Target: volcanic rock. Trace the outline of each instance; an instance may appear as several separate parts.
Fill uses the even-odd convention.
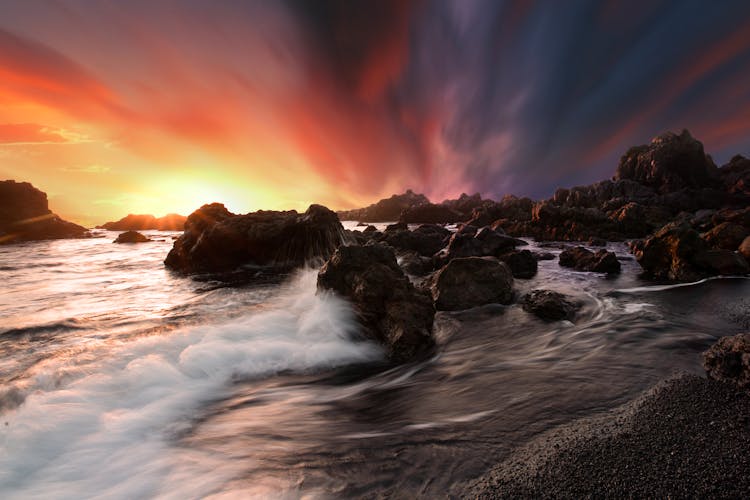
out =
[[[383,199],[367,207],[363,208],[338,212],[340,220],[354,220],[366,222],[386,222],[398,220],[402,212],[409,207],[417,205],[430,204],[430,200],[421,194],[416,194],[411,190],[407,190],[404,194],[398,195],[394,195],[387,199]]]
[[[18,183],[12,180],[0,181],[0,244],[27,241],[52,239],[81,238],[89,235],[85,227],[63,220],[49,210],[46,194],[26,182]]]
[[[514,278],[527,279],[531,278],[537,274],[538,268],[538,264],[536,256],[529,250],[516,250],[502,254],[498,258],[499,260],[506,263],[511,270]]]
[[[750,333],[744,333],[733,336],[722,337],[703,354],[703,365],[709,378],[734,384],[741,388],[750,388]]]
[[[343,229],[335,213],[321,205],[311,205],[303,215],[293,211],[260,211],[242,215],[234,215],[221,204],[215,203],[202,207],[191,214],[186,221],[184,232],[175,242],[165,261],[167,267],[185,273],[230,271],[239,267],[259,267],[285,269],[300,266],[314,259],[327,259],[342,242]]]
[[[433,348],[432,326],[435,311],[429,296],[415,289],[398,265],[393,250],[385,245],[374,244],[365,246],[340,246],[318,273],[318,290],[331,290],[351,301],[367,336],[376,340],[386,347],[390,359],[398,362],[407,361],[423,356]]]
[[[528,312],[533,314],[546,321],[572,320],[574,318],[576,311],[580,308],[580,304],[572,301],[566,296],[560,293],[548,290],[534,290],[523,297],[523,309]]]
[[[597,272],[612,274],[620,273],[621,268],[620,263],[613,252],[609,252],[603,249],[595,253],[590,251],[583,247],[580,246],[566,249],[559,255],[559,264],[564,267],[570,267],[580,271]]]
[[[147,237],[139,232],[133,231],[127,231],[120,234],[114,241],[114,243],[140,243],[153,241]]]
[[[513,278],[511,270],[507,265],[493,258],[470,257],[453,259],[434,276],[431,289],[436,309],[441,310],[461,310],[493,303],[507,304],[511,302],[513,294]]]

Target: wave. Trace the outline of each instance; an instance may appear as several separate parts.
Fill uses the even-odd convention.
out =
[[[657,292],[686,287],[690,287],[703,284],[714,280],[735,279],[748,280],[750,277],[744,276],[713,276],[693,282],[658,285],[654,285],[615,290],[609,293],[617,294],[618,293],[626,294],[650,292]]]
[[[190,426],[190,419],[202,405],[228,396],[232,381],[265,377],[284,372],[318,371],[349,364],[383,360],[382,350],[372,343],[354,340],[358,324],[348,303],[327,294],[315,295],[315,272],[308,269],[283,288],[267,309],[223,323],[185,328],[166,335],[115,343],[102,359],[86,364],[80,377],[58,384],[48,384],[27,395],[22,405],[0,415],[0,498],[54,497],[67,498],[97,495],[109,498],[168,496],[198,497],[210,494],[237,471],[223,468],[208,457],[196,458],[186,475],[184,463],[178,468],[168,439]],[[76,358],[62,355],[49,361],[40,377],[52,378],[76,369]]]

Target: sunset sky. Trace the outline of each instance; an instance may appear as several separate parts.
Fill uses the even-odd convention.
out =
[[[588,183],[611,176],[623,151],[665,130],[690,129],[720,165],[736,153],[750,155],[750,1],[635,1],[425,0],[420,2],[139,0],[113,1],[0,0],[0,179],[27,180],[48,193],[52,210],[75,221],[91,224],[119,218],[129,213],[188,213],[205,202],[220,201],[238,213],[259,209],[304,208],[313,201],[339,209],[364,205],[409,187],[437,201],[471,191],[498,198],[507,193],[546,198],[556,187]]]

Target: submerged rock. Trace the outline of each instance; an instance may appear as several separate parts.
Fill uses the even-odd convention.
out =
[[[376,340],[386,347],[390,359],[400,362],[408,361],[427,354],[433,347],[432,326],[435,310],[429,297],[415,288],[398,265],[393,249],[379,243],[365,246],[340,246],[318,273],[318,290],[332,290],[351,301],[367,336]]]
[[[314,259],[327,259],[340,244],[343,236],[343,229],[335,213],[321,205],[311,205],[305,213],[300,214],[295,211],[260,211],[242,215],[231,214],[222,204],[214,203],[200,208],[188,217],[183,234],[175,242],[165,261],[167,267],[185,273],[230,271],[241,266],[254,266],[284,269],[300,266]]]
[[[127,231],[120,234],[114,241],[114,243],[140,243],[153,241],[147,237],[139,232],[133,231]]]
[[[572,320],[576,312],[580,307],[578,303],[571,301],[567,296],[560,293],[548,290],[534,290],[523,297],[523,309],[533,314],[546,321]]]
[[[452,260],[434,276],[431,288],[432,296],[435,302],[435,308],[439,310],[460,310],[493,303],[507,304],[511,302],[513,294],[513,276],[509,266],[493,258],[473,257],[467,258],[459,258]]]
[[[703,365],[709,378],[720,381],[732,383],[742,388],[750,388],[750,333],[745,333],[732,336],[722,337],[703,354]]]
[[[580,271],[614,274],[619,273],[621,269],[620,264],[615,254],[602,249],[595,253],[590,251],[583,247],[580,246],[566,249],[559,255],[559,264],[564,267],[570,267]]]

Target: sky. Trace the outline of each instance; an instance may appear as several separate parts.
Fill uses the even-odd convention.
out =
[[[736,154],[750,155],[750,3],[746,0],[699,1],[629,0],[424,0],[420,1],[232,0],[0,0],[0,179],[27,180],[48,193],[52,210],[65,217],[89,225],[119,218],[129,213],[189,213],[204,203],[220,201],[236,213],[262,209],[304,209],[314,201],[336,209],[359,207],[410,188],[438,201],[467,192],[497,198],[509,193],[544,199],[558,187],[586,184],[611,177],[624,150],[666,131],[688,128],[720,165]]]

